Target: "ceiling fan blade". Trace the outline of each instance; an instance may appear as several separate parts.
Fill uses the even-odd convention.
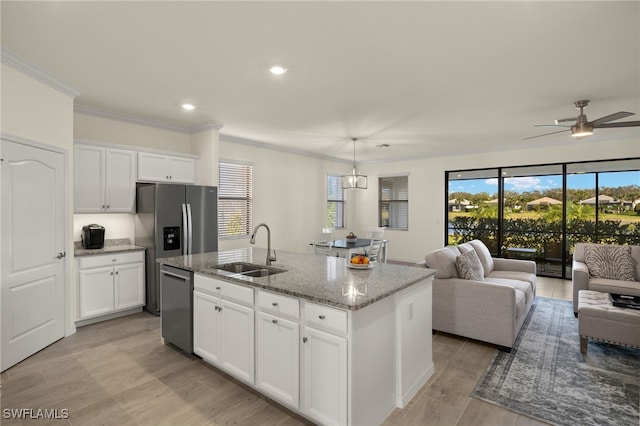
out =
[[[556,124],[543,124],[539,125],[534,125],[534,127],[561,127],[570,128],[571,126],[572,125]],[[575,123],[575,120],[574,121]]]
[[[566,130],[562,130],[554,132],[538,135],[525,138],[523,138],[523,140],[527,140],[540,137],[554,134],[568,131],[571,129],[564,129]]]
[[[593,128],[614,128],[631,127],[635,127],[640,126],[640,121],[627,121],[629,122],[608,123],[594,124]]]
[[[595,127],[600,124],[603,123],[628,117],[629,116],[634,115],[634,113],[633,113],[621,111],[607,116],[602,117],[592,121],[591,124]]]

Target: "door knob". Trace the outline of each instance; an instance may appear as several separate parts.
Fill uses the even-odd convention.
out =
[[[66,257],[66,252],[59,252],[56,257],[57,259],[61,259],[65,257]]]

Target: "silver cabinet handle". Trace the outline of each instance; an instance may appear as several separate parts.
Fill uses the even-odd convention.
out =
[[[219,290],[222,288],[219,286],[218,286],[214,289]]]
[[[278,306],[278,303],[277,302],[273,302],[272,304],[274,307]]]
[[[308,339],[307,337],[303,337],[303,343],[306,343]]]
[[[278,322],[275,318],[274,320],[273,318],[272,323],[277,324]]]
[[[322,320],[326,318],[325,315],[320,315],[319,318],[320,319]]]

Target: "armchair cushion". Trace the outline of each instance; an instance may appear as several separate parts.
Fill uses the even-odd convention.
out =
[[[590,276],[598,278],[628,281],[632,281],[635,279],[634,274],[634,262],[631,253],[631,247],[627,245],[586,245],[584,249],[585,262],[589,270]]]
[[[456,258],[456,267],[458,274],[462,279],[484,281],[484,272],[480,260],[475,251],[472,250],[468,252],[463,253]]]

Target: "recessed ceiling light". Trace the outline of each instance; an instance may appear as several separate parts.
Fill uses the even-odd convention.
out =
[[[274,66],[270,68],[270,72],[275,75],[281,75],[285,73],[286,73],[287,69],[281,66]]]
[[[195,108],[195,106],[191,104],[186,103],[182,105],[182,107],[184,110],[188,110],[188,111],[196,109]]]

